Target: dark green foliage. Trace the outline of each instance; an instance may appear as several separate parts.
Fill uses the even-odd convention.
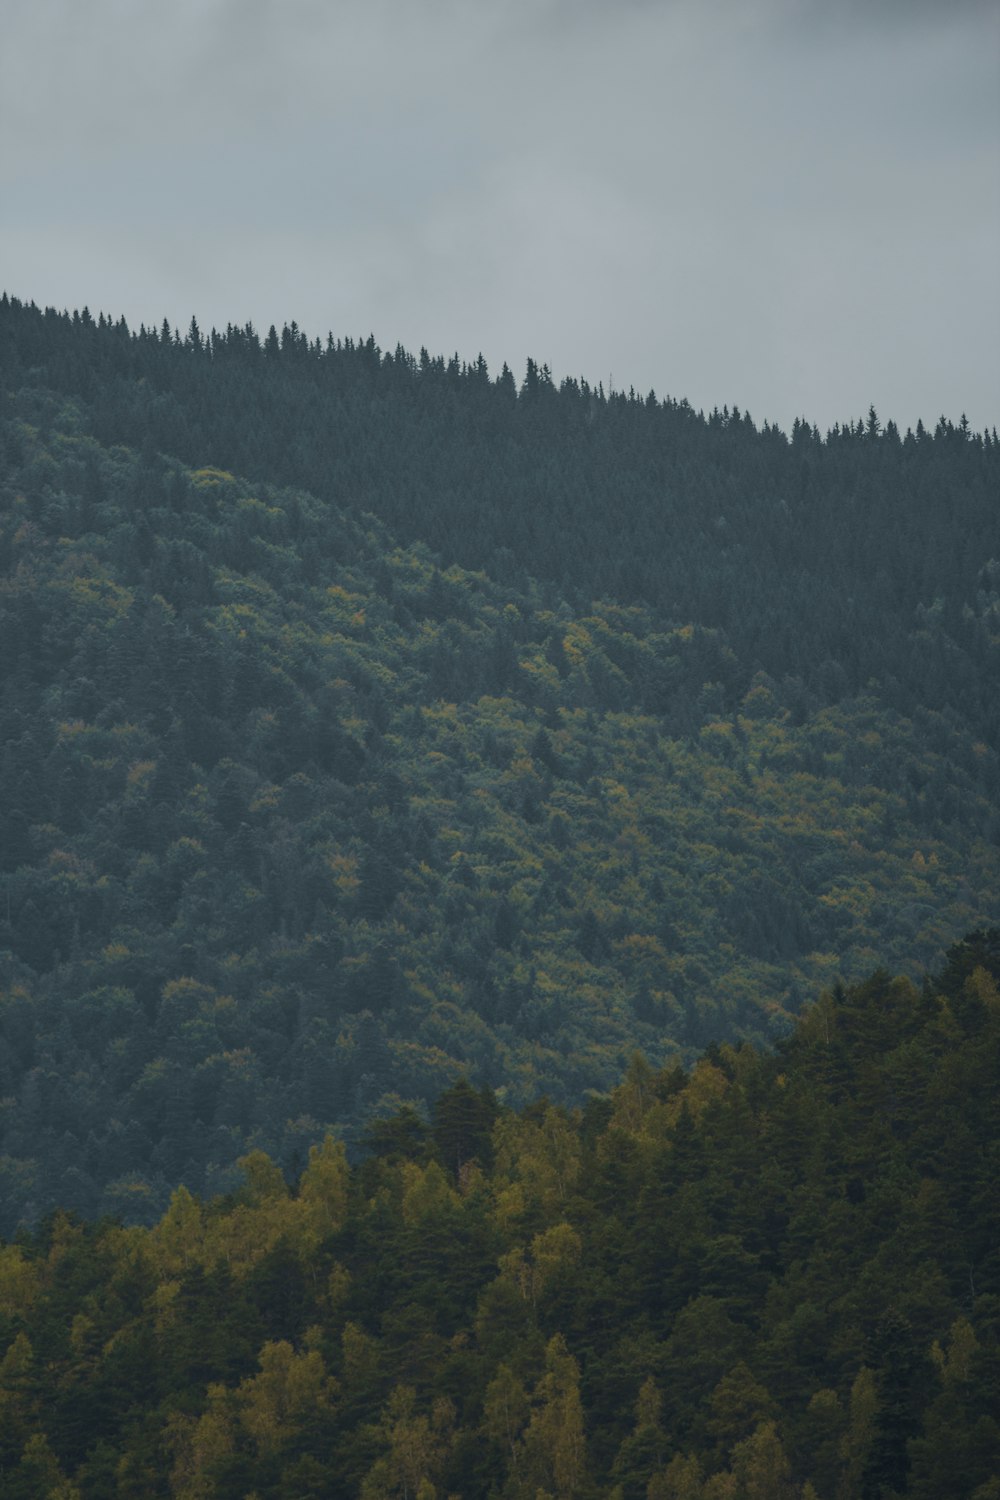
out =
[[[558,389],[531,359],[519,395],[507,371],[491,382],[483,365],[380,352],[372,340],[309,341],[293,324],[262,343],[251,326],[215,331],[198,345],[153,331],[47,311],[0,298],[0,377],[8,390],[31,382],[85,401],[98,439],[139,449],[148,459],[142,485],[128,494],[138,554],[157,590],[173,603],[209,603],[212,579],[179,538],[159,547],[144,529],[144,506],[167,504],[176,515],[202,502],[182,480],[157,476],[154,454],[167,453],[193,467],[213,465],[376,515],[404,542],[426,542],[448,563],[483,569],[513,587],[528,573],[556,584],[576,607],[603,595],[723,630],[736,654],[707,683],[731,706],[759,668],[796,682],[801,698],[830,702],[879,680],[894,708],[921,702],[950,707],[994,744],[1000,727],[990,671],[995,672],[998,535],[996,443],[942,419],[934,431],[905,434],[876,418],[839,425],[824,440],[804,422],[790,436],[737,410],[696,414],[686,401],[605,394],[569,378]],[[515,640],[500,633],[478,663],[439,655],[437,686],[450,697],[449,677],[479,676],[481,690],[503,692],[517,676]],[[99,518],[107,481],[83,460],[78,499],[52,492],[38,514],[51,536],[71,517],[86,530]],[[245,530],[229,542],[230,565],[256,571],[274,547],[301,546],[300,516],[292,512],[274,535]],[[615,710],[634,663],[621,651],[595,660],[589,686],[596,707]],[[454,619],[460,594],[436,568],[418,594],[401,601],[416,619]],[[672,698],[670,670],[655,667],[644,676],[644,708],[666,713]],[[344,555],[333,531],[297,565],[305,572]],[[549,659],[566,671],[560,642],[552,639]]]
[[[433,1137],[440,1159],[456,1178],[461,1176],[462,1168],[473,1162],[487,1168],[492,1165],[492,1132],[497,1114],[496,1098],[488,1088],[477,1093],[465,1078],[461,1078],[436,1100],[432,1111]]]
[[[996,1260],[997,1075],[1000,1068],[1000,968],[997,930],[977,932],[951,950],[941,977],[920,987],[882,972],[811,1005],[776,1052],[716,1045],[690,1069],[655,1070],[638,1055],[611,1094],[570,1115],[539,1100],[518,1115],[460,1079],[435,1101],[433,1133],[405,1108],[370,1127],[371,1155],[352,1171],[333,1142],[314,1152],[293,1191],[263,1154],[247,1157],[236,1195],[200,1204],[180,1189],[163,1220],[148,1230],[76,1223],[60,1213],[0,1253],[0,1486],[6,1494],[132,1495],[393,1495],[534,1496],[543,1480],[558,1497],[717,1497],[986,1500],[1000,1461],[1000,1268]],[[961,1141],[963,1169],[941,1147]]]

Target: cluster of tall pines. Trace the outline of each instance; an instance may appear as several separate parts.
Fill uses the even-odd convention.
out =
[[[407,1107],[373,1124],[354,1168],[332,1138],[313,1146],[303,1173],[291,1182],[263,1152],[248,1155],[238,1192],[206,1203],[178,1188],[163,1218],[148,1229],[83,1223],[59,1211],[0,1252],[0,1479],[5,1497],[289,1497],[550,1497],[561,1500],[996,1500],[1000,1451],[1000,1204],[997,1199],[1000,933],[993,929],[954,946],[940,976],[920,987],[884,972],[813,1004],[776,1050],[712,1046],[689,1071],[634,1060],[616,1089],[571,1111],[541,1099],[517,1112],[461,1079],[437,1098],[428,1121]]]

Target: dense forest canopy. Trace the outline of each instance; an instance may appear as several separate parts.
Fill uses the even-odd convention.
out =
[[[828,701],[877,681],[894,707],[949,706],[996,742],[1000,719],[994,691],[1000,472],[997,438],[941,418],[934,430],[901,433],[871,410],[821,435],[804,420],[789,435],[736,409],[696,414],[686,401],[603,391],[568,378],[557,389],[547,368],[529,359],[520,389],[506,368],[494,379],[483,363],[379,351],[373,340],[310,340],[294,323],[261,339],[250,325],[204,336],[193,319],[186,336],[168,327],[131,333],[124,322],[43,311],[4,296],[0,301],[0,378],[9,389],[29,381],[84,398],[98,440],[171,455],[194,467],[211,465],[375,514],[404,542],[424,542],[442,558],[509,583],[520,569],[555,585],[576,609],[602,596],[652,606],[660,617],[724,630],[740,664],[728,701],[762,669]]]
[[[151,1228],[82,1224],[62,1211],[0,1251],[0,1481],[7,1500],[306,1497],[635,1500],[995,1500],[1000,1488],[1000,1157],[1000,931],[972,933],[923,987],[884,971],[811,1005],[775,1051],[714,1045],[688,1071],[633,1061],[611,1094],[570,1112],[543,1099],[518,1112],[461,1079],[437,1097],[427,1121],[407,1107],[373,1124],[353,1170],[335,1141],[316,1144],[291,1183],[261,1151],[246,1156],[234,1194],[205,1203],[181,1188]]]
[[[543,1093],[567,1107],[613,1087],[637,1046],[655,1066],[690,1060],[711,1041],[772,1043],[821,988],[886,962],[918,979],[962,932],[1000,921],[998,448],[994,438],[948,424],[902,437],[875,417],[820,436],[801,423],[789,439],[734,412],[699,416],[683,403],[594,392],[530,364],[525,380],[349,341],[315,345],[293,328],[260,342],[250,329],[184,337],[50,312],[0,299],[0,754],[0,1183],[5,1233],[57,1206],[153,1223],[180,1181],[198,1193],[230,1190],[245,1152],[263,1148],[291,1174],[331,1126],[354,1142],[372,1119],[403,1104],[423,1109],[462,1073],[517,1106]]]

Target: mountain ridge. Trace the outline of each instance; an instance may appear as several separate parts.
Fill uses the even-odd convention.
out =
[[[703,420],[683,407],[555,388],[538,366],[526,383],[356,346],[317,350],[289,332],[270,354],[227,339],[129,336],[122,326],[46,314],[0,298],[0,601],[3,648],[0,950],[5,955],[0,1140],[9,1229],[54,1205],[155,1216],[179,1179],[202,1192],[226,1187],[241,1153],[256,1146],[287,1162],[332,1125],[354,1139],[374,1114],[404,1102],[423,1108],[461,1071],[523,1103],[543,1090],[566,1104],[610,1087],[636,1046],[659,1064],[721,1039],[773,1042],[807,998],[884,960],[919,978],[961,933],[998,920],[1000,574],[994,440],[948,426],[902,439],[873,420],[823,442],[805,429],[786,439],[732,414]],[[216,460],[253,441],[272,472],[315,473],[328,456],[327,492],[228,471]],[[466,567],[392,531],[392,513],[478,550],[490,566]],[[665,581],[652,599],[590,590],[639,563]],[[804,671],[766,672],[756,648],[765,637],[778,664]],[[697,607],[679,617],[673,579]],[[490,528],[501,524],[511,546],[493,551]],[[197,464],[162,445],[171,432]]]

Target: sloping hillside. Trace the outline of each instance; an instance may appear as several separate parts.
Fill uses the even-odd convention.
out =
[[[864,405],[825,437],[801,420],[789,436],[736,410],[696,414],[686,400],[606,393],[568,379],[557,390],[547,369],[530,359],[520,389],[507,369],[492,378],[484,363],[382,352],[369,340],[310,339],[293,324],[260,339],[251,326],[203,335],[194,320],[185,337],[168,327],[131,333],[124,323],[27,305],[0,297],[0,384],[11,390],[35,384],[86,401],[90,428],[103,444],[171,455],[194,469],[209,464],[262,482],[305,489],[322,501],[376,515],[401,543],[424,542],[442,558],[511,583],[520,571],[557,587],[579,612],[601,597],[649,606],[658,620],[723,629],[738,663],[723,687],[731,709],[758,669],[796,680],[806,698],[825,704],[867,689],[873,679],[897,712],[949,708],[993,745],[1000,740],[997,649],[1000,548],[1000,446],[994,433],[972,434],[964,419],[904,434]]]
[[[950,703],[918,702],[891,681],[821,698],[800,679],[762,673],[721,630],[640,602],[574,603],[501,557],[494,572],[444,567],[424,545],[400,545],[376,519],[310,494],[96,440],[94,406],[27,382],[4,396],[0,506],[3,818],[0,1168],[7,1230],[54,1205],[152,1219],[178,1180],[197,1190],[226,1188],[241,1154],[259,1145],[289,1166],[332,1124],[353,1131],[398,1101],[429,1101],[463,1070],[516,1104],[543,1092],[568,1103],[611,1086],[636,1046],[658,1064],[722,1038],[773,1041],[799,1006],[837,976],[858,977],[881,958],[918,976],[960,932],[1000,918],[996,751],[978,732],[984,698],[963,718]],[[995,651],[993,596],[980,592],[966,647],[948,635],[938,607],[905,622],[907,649],[953,685],[979,673],[979,654]],[[97,366],[90,384],[97,407],[106,391]]]

